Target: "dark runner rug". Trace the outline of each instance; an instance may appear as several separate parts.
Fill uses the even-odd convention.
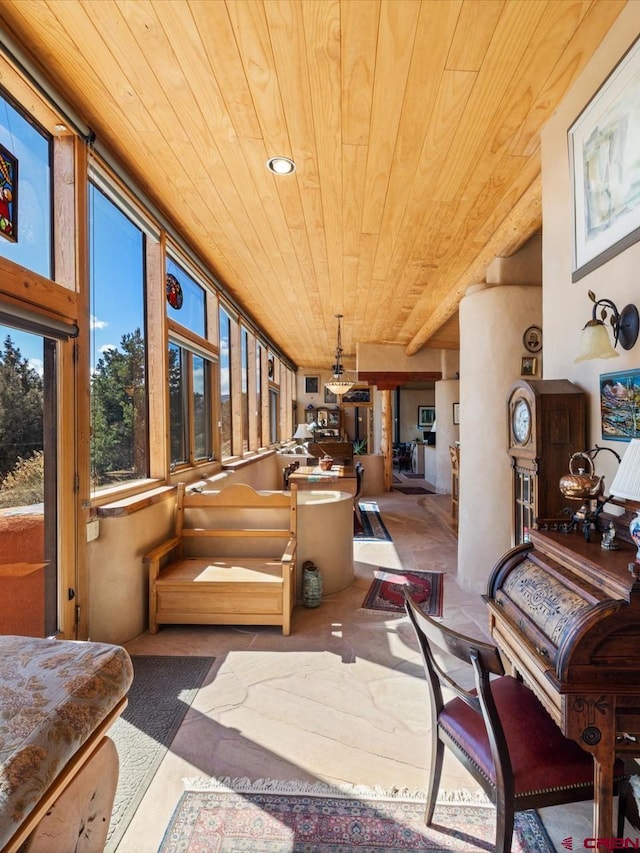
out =
[[[134,678],[129,694],[129,705],[108,733],[118,749],[120,764],[118,784],[105,852],[112,853],[120,842],[140,802],[168,749],[215,658],[179,656],[132,656]]]
[[[376,539],[393,541],[381,517],[378,505],[375,501],[363,501],[358,502],[362,519],[363,531],[354,535],[354,539]]]
[[[420,486],[404,486],[392,485],[392,491],[402,493],[407,495],[430,494],[434,494],[434,492],[430,490]]]
[[[414,598],[426,615],[437,617],[442,616],[443,590],[443,575],[440,573],[377,569],[372,583],[362,604],[362,608],[368,610],[383,611],[404,614],[404,586],[408,585]]]
[[[399,850],[420,853],[484,853],[495,849],[496,812],[486,800],[463,791],[443,796],[436,806],[433,825],[427,828],[424,823],[425,798],[422,792],[386,791],[358,787],[345,791],[322,784],[275,780],[204,780],[187,781],[187,791],[183,794],[169,823],[159,853],[202,853],[206,851],[259,851],[263,853],[336,853],[359,853],[394,853]],[[512,853],[554,853],[554,847],[535,811],[516,812]]]

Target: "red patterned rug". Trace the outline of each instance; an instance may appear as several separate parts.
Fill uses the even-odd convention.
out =
[[[436,806],[434,825],[424,826],[424,798],[400,791],[390,792],[356,788],[349,793],[320,784],[275,780],[260,780],[254,784],[246,780],[201,780],[202,790],[187,790],[182,796],[168,826],[159,853],[236,853],[240,851],[259,851],[263,853],[336,853],[393,853],[400,850],[415,853],[487,853],[495,849],[495,808],[463,792],[457,792]],[[535,811],[516,813],[512,853],[554,853],[554,848]]]
[[[381,569],[376,569],[375,577],[368,591],[362,606],[364,609],[389,612],[404,613],[404,586],[409,585],[412,594],[426,615],[437,617],[442,615],[443,588],[443,577],[442,573],[424,572],[409,572]]]

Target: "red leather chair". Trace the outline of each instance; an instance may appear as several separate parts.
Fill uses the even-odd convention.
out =
[[[497,647],[462,635],[424,615],[405,587],[405,607],[416,633],[422,654],[430,692],[432,753],[425,817],[427,825],[431,825],[440,782],[445,746],[460,760],[496,806],[497,820],[495,850],[499,853],[510,853],[515,812],[593,799],[593,758],[573,741],[566,738],[536,697],[523,683],[505,673]],[[449,675],[435,657],[432,646],[471,666],[474,673],[475,689],[465,689]],[[619,796],[618,837],[623,837],[627,784],[623,762],[617,758],[615,769],[617,792]],[[442,686],[454,692],[454,698],[444,703]]]

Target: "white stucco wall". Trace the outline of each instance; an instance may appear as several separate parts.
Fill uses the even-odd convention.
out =
[[[458,538],[458,583],[471,592],[484,593],[489,573],[497,560],[510,546],[512,505],[512,472],[508,448],[506,400],[510,386],[521,376],[521,356],[526,355],[522,340],[524,331],[532,324],[541,325],[541,287],[503,284],[470,290],[460,304],[461,353],[460,362],[461,455],[459,484],[460,492]]]
[[[576,364],[574,360],[579,350],[580,332],[585,322],[591,318],[592,305],[586,293],[591,289],[597,297],[612,299],[620,310],[629,302],[640,303],[640,241],[574,284],[571,279],[572,233],[571,196],[567,131],[640,32],[640,3],[634,2],[626,6],[596,53],[542,132],[543,224],[543,317],[545,353],[545,378],[567,378],[586,390],[588,397],[588,434],[590,448],[597,443],[623,453],[627,443],[603,441],[600,427],[599,374],[640,368],[640,342],[630,351],[619,349],[620,357],[613,359],[589,361]],[[605,487],[611,482],[618,464],[611,453],[600,453],[596,461],[597,473],[605,475]]]

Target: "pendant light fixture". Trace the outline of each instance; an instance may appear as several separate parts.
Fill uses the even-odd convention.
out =
[[[332,366],[333,379],[325,384],[325,387],[337,396],[341,396],[352,388],[355,383],[350,381],[341,379],[344,369],[342,363],[341,324],[342,314],[335,314],[338,321],[337,342],[335,357],[335,362]]]

